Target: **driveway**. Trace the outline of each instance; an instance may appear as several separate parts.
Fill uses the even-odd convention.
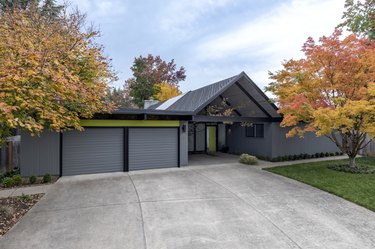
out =
[[[5,236],[0,241],[0,248],[93,248],[160,249],[164,248],[183,249],[274,248],[375,248],[375,213],[337,197],[289,179],[249,166],[233,163],[225,165],[190,166],[185,168],[153,170],[125,173],[64,177],[51,187],[40,202]]]

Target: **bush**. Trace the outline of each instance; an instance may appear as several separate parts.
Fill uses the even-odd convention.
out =
[[[347,173],[358,174],[375,174],[375,169],[371,167],[363,165],[357,165],[357,167],[352,168],[347,164],[333,164],[326,167],[330,169]]]
[[[19,168],[15,168],[2,174],[0,174],[0,182],[2,182],[4,178],[9,177],[13,177],[14,175],[18,175],[20,174],[20,170]]]
[[[14,184],[15,185],[17,186],[22,185],[22,177],[19,175],[15,175],[11,178],[13,178]]]
[[[240,159],[239,157],[239,162],[245,164],[250,165],[254,165],[258,163],[258,159],[254,156],[253,156],[246,154],[241,154]]]
[[[22,194],[19,198],[23,201],[27,202],[32,200],[31,196],[29,195],[25,195],[23,192]]]
[[[37,177],[35,176],[30,176],[29,179],[29,183],[32,184],[36,183],[37,179]]]
[[[51,182],[51,175],[49,174],[45,174],[43,177],[43,183],[47,183]]]
[[[336,154],[332,152],[328,154],[331,156],[334,156]]]
[[[12,177],[5,177],[3,180],[3,186],[7,188],[12,187],[16,184],[15,183]]]

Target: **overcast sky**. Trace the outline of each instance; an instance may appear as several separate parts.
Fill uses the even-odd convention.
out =
[[[330,35],[333,31],[335,26],[340,23],[344,4],[344,0],[288,0],[282,1],[270,0],[122,0],[71,0],[72,5],[87,13],[88,21],[101,28],[102,36],[98,41],[104,45],[106,54],[113,59],[113,65],[120,79],[113,86],[122,86],[125,79],[131,76],[130,68],[135,57],[148,54],[159,55],[165,60],[175,59],[177,66],[185,66],[187,79],[180,84],[182,92],[186,92],[245,71],[262,90],[269,82],[268,71],[274,71],[280,68],[282,60],[301,57],[300,48],[309,36],[316,39],[323,35]]]

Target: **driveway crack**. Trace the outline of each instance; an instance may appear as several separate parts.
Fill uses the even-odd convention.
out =
[[[143,233],[144,248],[147,249],[147,242],[145,233],[145,229],[143,213],[142,204],[140,199],[139,196],[137,189],[133,180],[130,174],[128,174],[129,177],[133,186],[138,199],[139,207],[140,211],[141,221]]]
[[[284,231],[278,226],[269,218],[265,215],[258,209],[254,206],[249,203],[249,202],[242,198],[229,188],[226,186],[214,180],[206,175],[199,172],[193,169],[188,169],[190,170],[201,176],[214,183],[222,187],[232,194],[241,201],[252,208],[258,213],[266,219],[278,230],[285,236],[296,246],[301,249],[303,248],[295,241]]]

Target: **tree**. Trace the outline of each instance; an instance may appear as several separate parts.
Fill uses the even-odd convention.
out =
[[[165,101],[169,99],[177,96],[181,94],[182,94],[177,85],[173,84],[170,84],[166,82],[163,82],[155,85],[156,93],[154,96],[155,99],[159,101]]]
[[[279,111],[283,116],[281,127],[293,127],[286,136],[302,135],[306,132],[314,132],[319,136],[326,136],[334,142],[341,151],[350,157],[350,167],[356,167],[355,158],[359,151],[366,146],[366,134],[373,140],[375,132],[375,42],[367,38],[360,38],[354,33],[341,40],[341,30],[336,30],[330,37],[321,37],[318,44],[310,37],[301,49],[305,55],[304,59],[284,61],[282,70],[270,74],[270,78],[274,81],[267,88],[278,97]]]
[[[37,0],[0,0],[0,8],[2,11],[18,9],[25,10],[29,8],[36,7],[37,7],[42,14],[43,16],[56,17],[60,14],[64,7],[63,5],[57,5],[55,0],[43,0],[45,1]]]
[[[129,108],[133,107],[132,101],[127,91],[123,89],[119,88],[112,88],[107,90],[108,97],[112,104],[114,104],[115,107],[120,108]]]
[[[110,110],[112,106],[108,101],[106,91],[108,87],[107,83],[115,79],[109,59],[103,55],[103,47],[95,43],[95,38],[100,34],[90,27],[85,29],[85,16],[76,11],[68,14],[65,6],[57,18],[52,19],[48,16],[44,16],[37,5],[26,9],[8,9],[1,13],[0,18],[0,124],[0,139],[2,143],[12,128],[19,128],[37,136],[43,129],[58,131],[71,128],[82,129],[79,118],[89,118],[98,112]]]
[[[346,9],[343,15],[344,22],[339,25],[339,27],[347,27],[349,31],[365,35],[371,39],[375,40],[375,0],[357,1],[355,4],[354,0],[345,0],[345,7]]]
[[[134,59],[133,65],[131,69],[133,73],[133,77],[125,81],[124,88],[129,90],[129,94],[133,99],[134,104],[139,107],[143,107],[144,101],[153,97],[157,95],[159,90],[158,84],[163,83],[167,83],[174,86],[178,88],[179,82],[185,80],[185,69],[181,66],[177,71],[176,65],[173,59],[169,62],[164,61],[158,56],[149,55],[145,57],[140,56]]]

